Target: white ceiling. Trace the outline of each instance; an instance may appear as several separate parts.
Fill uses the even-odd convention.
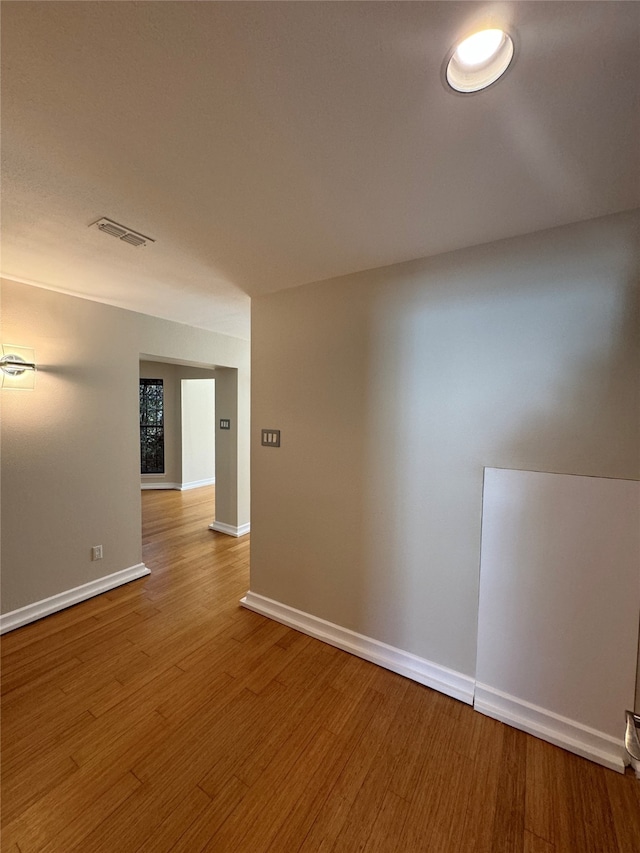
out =
[[[249,335],[249,296],[640,206],[638,155],[640,4],[621,2],[525,2],[488,4],[463,2],[245,2],[2,2],[2,271],[5,276],[244,338]],[[508,75],[486,92],[468,96],[451,94],[441,82],[444,57],[456,40],[482,25],[501,25],[514,35],[517,54]],[[158,240],[152,247],[134,248],[86,226],[105,215]]]

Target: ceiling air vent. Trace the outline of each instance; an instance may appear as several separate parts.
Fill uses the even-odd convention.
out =
[[[103,217],[89,227],[96,227],[100,230],[129,244],[135,246],[143,246],[149,243],[155,243],[154,239],[145,236],[107,218]]]
[[[134,246],[146,245],[146,238],[134,233],[129,232],[120,237],[121,240]]]

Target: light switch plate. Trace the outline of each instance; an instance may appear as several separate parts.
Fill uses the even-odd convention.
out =
[[[280,447],[280,430],[270,429],[262,429],[261,434],[261,442],[262,446],[276,447]]]

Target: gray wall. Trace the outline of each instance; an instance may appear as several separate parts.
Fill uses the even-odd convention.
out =
[[[252,300],[252,590],[473,677],[475,669],[483,466],[625,478],[639,477],[638,414],[638,212],[615,216],[276,293]],[[281,449],[260,447],[260,427],[281,428]],[[615,584],[615,565],[604,566]]]
[[[184,479],[183,473],[182,392],[182,380],[211,379],[215,378],[215,371],[197,368],[176,364],[143,360],[140,364],[140,377],[162,379],[164,386],[164,426],[165,448],[165,474],[149,475],[142,475],[142,484],[159,483],[171,483],[181,485]],[[215,447],[215,437],[212,423],[211,446]]]
[[[244,341],[26,285],[2,281],[2,342],[34,346],[39,367],[34,391],[2,390],[2,613],[10,611],[139,563],[141,555],[138,383],[140,357],[157,357],[199,365],[224,366],[225,372],[242,378],[240,386],[248,389],[249,345]],[[249,503],[239,497],[248,493],[248,453],[230,462],[228,475],[234,479],[232,492],[238,497],[229,509],[229,518],[215,516],[221,521],[234,524],[249,522]],[[249,428],[247,419],[233,425],[241,433],[240,448],[247,445]],[[104,560],[90,561],[91,545],[104,545]],[[239,401],[248,411],[248,400]]]

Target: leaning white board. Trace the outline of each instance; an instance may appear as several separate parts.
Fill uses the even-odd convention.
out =
[[[633,708],[638,648],[640,601],[640,483],[635,481],[486,468],[484,482],[475,708],[480,711],[620,772],[624,769],[624,711]]]

